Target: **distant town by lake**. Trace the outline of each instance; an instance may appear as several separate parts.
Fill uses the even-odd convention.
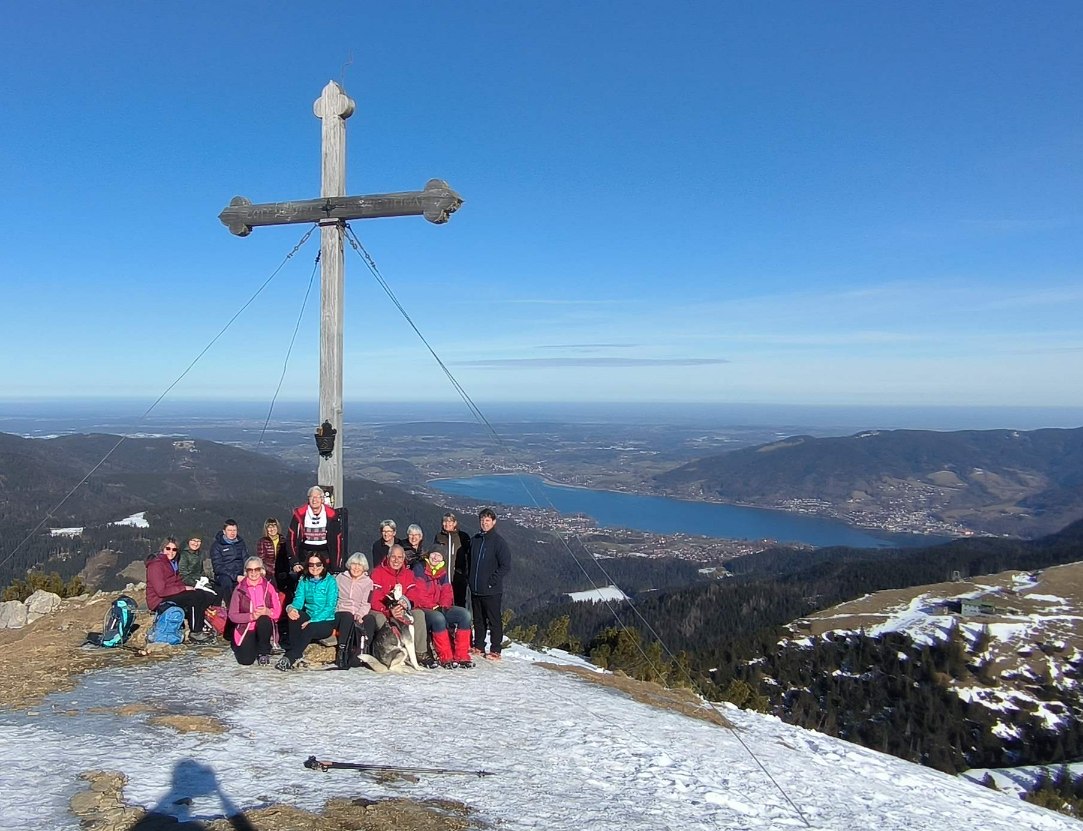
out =
[[[552,508],[563,514],[587,514],[602,528],[624,528],[663,534],[683,533],[724,539],[771,540],[809,544],[817,547],[842,546],[865,548],[897,547],[904,543],[897,537],[851,526],[839,521],[781,511],[565,486],[549,483],[537,476],[508,474],[431,480],[428,485],[439,492],[497,505]],[[928,538],[915,538],[910,544],[928,544]]]

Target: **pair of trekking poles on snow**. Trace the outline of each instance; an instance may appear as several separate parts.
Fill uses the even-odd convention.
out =
[[[483,770],[472,771],[468,770],[445,768],[425,768],[359,763],[328,761],[318,760],[316,756],[309,756],[303,764],[307,769],[325,772],[332,769],[341,769],[356,770],[362,772],[380,772],[414,774],[437,774],[468,775],[483,777],[495,775],[495,773]]]

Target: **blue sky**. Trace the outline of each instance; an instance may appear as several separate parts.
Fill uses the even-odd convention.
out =
[[[353,227],[420,328],[476,401],[690,401],[806,404],[1083,406],[1083,95],[1083,5],[1076,3],[323,3],[64,3],[7,5],[0,41],[0,280],[6,300],[6,359],[0,363],[0,399],[75,396],[157,397],[271,273],[305,232],[302,226],[257,229],[245,240],[229,235],[216,216],[236,193],[258,202],[318,197],[320,124],[310,109],[327,80],[341,81],[358,106],[348,125],[348,193],[418,189],[431,177],[445,178],[466,199],[445,227],[410,218],[354,222]],[[170,395],[271,401],[318,249],[317,233]],[[456,394],[355,254],[347,250],[346,399],[352,401],[452,400]],[[288,369],[282,398],[316,399],[319,315],[314,291]]]

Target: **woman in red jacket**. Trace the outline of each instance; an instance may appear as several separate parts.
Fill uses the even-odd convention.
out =
[[[472,633],[472,616],[466,608],[454,605],[453,590],[442,550],[435,549],[430,551],[426,558],[415,566],[415,583],[413,596],[415,607],[424,611],[427,628],[440,665],[446,668],[470,668],[474,666],[470,656]],[[454,629],[454,644],[452,644],[449,628]]]
[[[280,536],[278,520],[272,517],[267,519],[264,524],[264,533],[257,543],[257,554],[261,559],[265,568],[265,578],[277,588],[278,584],[277,576],[278,570],[278,564],[284,560],[285,551],[284,538]],[[289,571],[288,565],[284,571]]]
[[[153,612],[157,612],[164,602],[170,602],[184,609],[190,629],[190,640],[197,643],[204,643],[214,639],[214,633],[205,629],[204,613],[208,607],[218,604],[217,595],[211,592],[195,589],[185,584],[179,575],[178,544],[175,538],[169,536],[163,543],[161,551],[146,563],[147,581],[146,595],[148,608]]]

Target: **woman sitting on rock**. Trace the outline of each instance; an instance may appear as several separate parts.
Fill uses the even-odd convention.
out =
[[[453,591],[442,551],[434,548],[415,568],[416,579],[413,596],[416,609],[424,611],[426,624],[437,659],[444,668],[470,668],[474,666],[470,656],[470,648],[472,640],[472,615],[466,608],[453,605]],[[449,632],[449,627],[456,627],[453,646]]]
[[[290,641],[287,653],[275,664],[276,669],[286,671],[292,669],[297,661],[303,656],[305,648],[313,641],[329,637],[335,629],[335,613],[338,597],[338,586],[336,580],[327,573],[324,562],[319,553],[310,552],[305,559],[305,574],[298,582],[292,601],[285,609],[289,624]]]
[[[190,630],[189,640],[199,644],[214,640],[214,633],[205,629],[205,612],[207,608],[218,603],[218,598],[214,593],[193,588],[185,584],[179,575],[178,544],[175,538],[169,536],[164,542],[158,555],[146,562],[146,596],[148,609],[153,612],[158,612],[163,603],[170,602],[184,609]]]
[[[268,664],[274,642],[275,623],[281,615],[282,609],[280,596],[276,588],[267,578],[266,566],[260,556],[249,556],[244,563],[244,576],[232,594],[229,609],[229,618],[235,625],[232,638],[233,651],[239,664],[247,666],[257,661],[261,665]]]
[[[361,552],[355,552],[348,558],[345,571],[335,577],[338,587],[338,598],[336,607],[335,624],[338,631],[338,643],[336,651],[336,667],[345,670],[350,668],[351,648],[353,644],[360,644],[362,636],[365,647],[370,644],[376,631],[376,618],[371,612],[370,600],[374,584],[368,573],[368,560]]]

